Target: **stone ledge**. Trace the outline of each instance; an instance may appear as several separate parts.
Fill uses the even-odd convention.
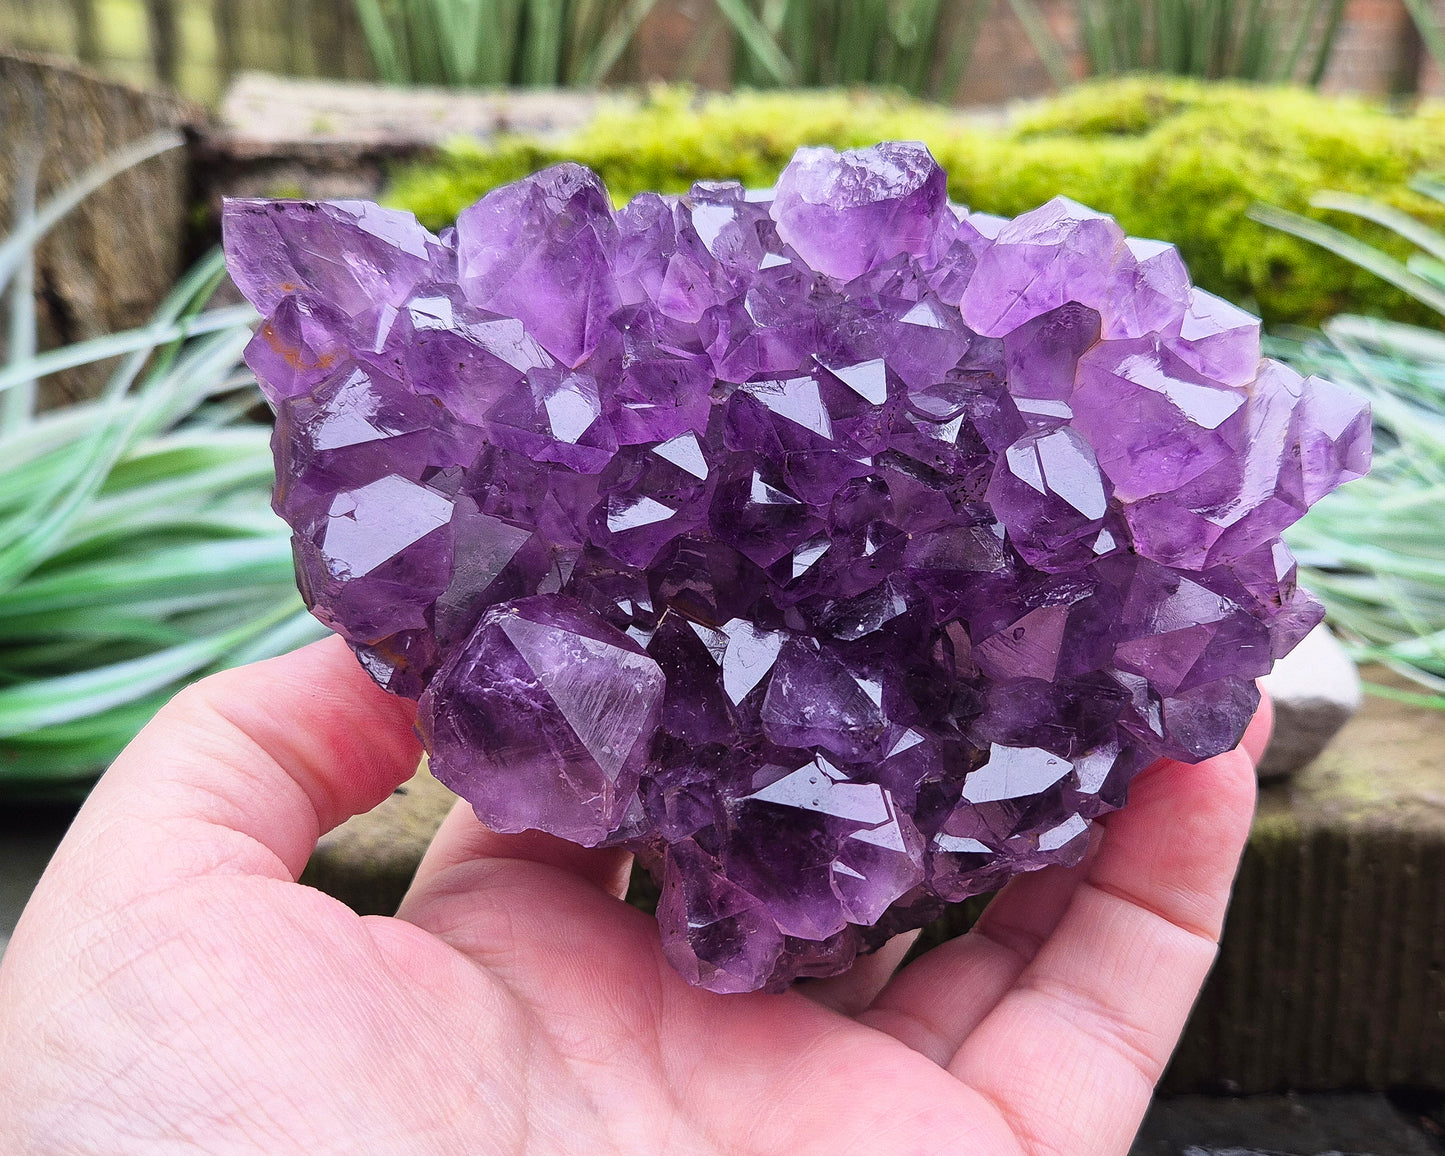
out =
[[[202,202],[217,208],[221,196],[301,195],[324,199],[376,196],[391,165],[427,156],[446,142],[463,136],[486,140],[509,132],[544,138],[573,131],[590,121],[603,101],[625,98],[562,90],[456,91],[289,78],[259,73],[245,73],[227,90],[215,121],[199,139],[196,151],[197,185]]]
[[[1348,1094],[1234,1097],[1190,1096],[1156,1098],[1130,1151],[1130,1156],[1344,1156],[1436,1156],[1440,1150],[1416,1121],[1395,1108],[1382,1094]]]
[[[1282,777],[1312,762],[1362,705],[1362,688],[1355,664],[1327,627],[1323,623],[1310,632],[1290,654],[1275,663],[1272,671],[1258,681],[1260,686],[1270,697],[1274,706],[1274,732],[1257,770],[1261,781]]]
[[[544,137],[577,129],[592,119],[604,98],[591,92],[546,89],[456,90],[421,87],[400,87],[290,78],[260,73],[244,73],[228,88],[218,113],[219,132],[236,146],[257,153],[320,144],[401,148],[439,145],[457,137],[488,138],[505,132]]]
[[[1364,705],[1321,756],[1287,783],[1264,788],[1218,960],[1164,1083],[1172,1089],[1253,1092],[1283,1089],[1384,1088],[1397,1085],[1445,1087],[1445,713],[1367,695]],[[1403,681],[1381,669],[1366,669],[1365,681],[1403,687]]]
[[[362,914],[394,914],[435,831],[457,798],[424,768],[372,811],[349,820],[321,838],[299,881],[330,894]]]

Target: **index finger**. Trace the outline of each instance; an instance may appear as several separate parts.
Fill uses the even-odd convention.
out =
[[[136,737],[97,784],[57,854],[57,864],[97,874],[108,892],[133,891],[175,877],[238,872],[294,880],[304,867],[320,835],[352,815],[373,808],[416,770],[421,748],[413,729],[415,705],[382,691],[361,668],[340,638],[332,637],[286,655],[209,676],[178,694]]]

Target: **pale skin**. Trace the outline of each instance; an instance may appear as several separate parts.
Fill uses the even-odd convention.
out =
[[[79,815],[18,926],[0,972],[0,1151],[20,1153],[524,1153],[1097,1156],[1125,1153],[1215,954],[1227,898],[1252,813],[1256,760],[1269,732],[1267,707],[1238,750],[1196,766],[1161,762],[1136,780],[1130,807],[1108,818],[1083,865],[1018,877],[994,900],[976,930],[895,971],[908,943],[898,940],[845,975],[778,995],[720,996],[688,987],[663,960],[654,921],[620,901],[628,863],[620,852],[583,850],[542,835],[494,835],[459,805],[442,826],[396,918],[366,917],[295,881],[321,833],[378,803],[411,774],[419,755],[409,704],[380,692],[336,639],[200,682],[167,706],[106,774]]]

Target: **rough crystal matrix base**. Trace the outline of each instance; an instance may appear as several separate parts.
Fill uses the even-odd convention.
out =
[[[1261,359],[1257,321],[1191,284],[1173,247],[1126,237],[1112,219],[1061,198],[1010,221],[950,206],[943,173],[922,145],[897,143],[851,153],[802,149],[769,194],[708,182],[679,198],[643,194],[617,212],[593,172],[565,164],[491,193],[436,237],[405,214],[362,203],[230,201],[224,219],[234,281],[266,317],[247,355],[278,415],[276,506],[293,528],[299,584],[317,616],[346,638],[378,683],[420,700],[420,726],[436,773],[498,831],[540,828],[587,845],[626,845],[662,880],[659,926],[667,955],[690,982],[728,993],[844,970],[856,954],[1019,872],[1078,858],[1092,818],[1123,804],[1131,775],[1158,755],[1196,761],[1234,746],[1258,700],[1253,683],[1320,618],[1279,535],[1321,496],[1367,469],[1371,426],[1363,403],[1334,386]]]

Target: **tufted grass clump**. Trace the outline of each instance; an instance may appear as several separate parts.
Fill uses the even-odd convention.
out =
[[[261,397],[240,359],[256,315],[249,306],[209,306],[224,269],[218,252],[183,277],[146,326],[46,352],[36,352],[32,263],[35,244],[66,210],[109,176],[181,142],[177,137],[123,150],[46,206],[23,205],[16,233],[0,242],[0,294],[8,290],[7,358],[0,366],[0,796],[56,796],[81,792],[164,702],[186,683],[213,670],[283,652],[322,633],[296,594],[288,534],[268,505],[273,475],[269,427],[251,416]],[[49,373],[93,363],[113,366],[100,397],[56,410],[38,411],[36,386]]]
[[[1374,414],[1375,459],[1371,474],[1321,501],[1285,536],[1300,558],[1302,580],[1323,599],[1332,625],[1361,660],[1383,663],[1429,688],[1428,705],[1445,706],[1445,427],[1445,233],[1373,200],[1327,191],[1314,197],[1314,205],[1338,221],[1352,217],[1372,221],[1406,242],[1413,252],[1403,263],[1330,224],[1270,207],[1257,207],[1253,214],[1262,222],[1329,249],[1405,292],[1436,315],[1433,327],[1344,314],[1325,323],[1322,333],[1284,331],[1269,340],[1267,351],[1306,372],[1319,373],[1369,396]],[[1445,182],[1423,178],[1413,182],[1416,193],[1445,205]]]

